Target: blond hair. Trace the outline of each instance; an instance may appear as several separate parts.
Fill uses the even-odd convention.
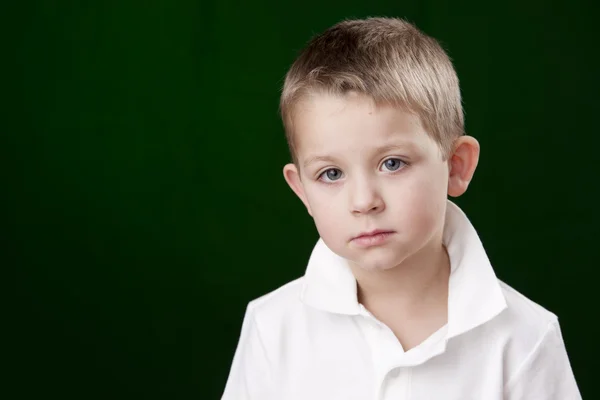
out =
[[[445,159],[450,154],[454,139],[464,133],[464,119],[458,79],[449,57],[438,42],[420,31],[413,25],[401,19],[393,18],[370,18],[362,20],[344,20],[311,39],[290,68],[286,75],[280,102],[280,110],[293,163],[298,164],[293,123],[295,105],[308,94],[322,92],[338,95],[353,92],[369,96],[378,104],[388,104],[400,107],[418,115],[425,129],[439,145]]]

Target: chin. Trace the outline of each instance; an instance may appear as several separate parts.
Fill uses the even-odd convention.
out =
[[[390,257],[385,255],[381,255],[378,257],[374,255],[367,255],[361,259],[352,260],[351,263],[363,270],[368,271],[376,272],[377,271],[385,271],[390,270],[402,263],[402,257]]]
[[[343,244],[332,242],[330,249],[339,256],[345,259],[353,267],[360,268],[361,270],[374,272],[379,271],[385,271],[390,270],[401,264],[411,254],[412,246],[407,243],[397,243],[378,248],[364,249],[349,248],[347,244]],[[329,242],[324,239],[326,244]]]
[[[360,268],[368,272],[386,271],[389,270],[393,269],[397,265],[395,264],[355,264]]]

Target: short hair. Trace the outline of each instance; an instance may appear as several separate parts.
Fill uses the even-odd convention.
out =
[[[339,95],[354,92],[368,96],[378,105],[385,104],[400,107],[419,116],[426,131],[438,144],[445,160],[450,154],[455,138],[464,134],[464,118],[458,79],[450,58],[438,41],[422,32],[412,24],[402,19],[377,17],[357,20],[344,20],[312,38],[298,56],[286,74],[280,101],[280,110],[290,154],[294,163],[298,165],[297,150],[293,126],[295,105],[309,94],[324,93]]]

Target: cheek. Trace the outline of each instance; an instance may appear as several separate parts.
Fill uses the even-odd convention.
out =
[[[444,217],[447,195],[447,178],[443,175],[443,171],[435,171],[435,173],[430,172],[421,174],[411,179],[410,184],[404,186],[400,188],[401,193],[396,194],[399,200],[400,209],[398,210],[403,216],[406,224],[419,231],[430,232]]]
[[[340,198],[322,193],[315,193],[308,190],[306,193],[307,199],[311,209],[313,219],[316,227],[321,237],[332,237],[339,236],[341,229],[340,222],[343,218],[343,205]]]

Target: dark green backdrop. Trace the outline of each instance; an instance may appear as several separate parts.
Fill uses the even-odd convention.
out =
[[[289,158],[277,110],[279,90],[288,65],[309,37],[345,17],[403,16],[442,41],[454,60],[462,85],[468,132],[480,140],[483,157],[469,192],[458,200],[480,232],[499,277],[559,316],[572,365],[585,399],[600,398],[594,379],[597,372],[598,345],[593,325],[597,317],[598,217],[596,202],[600,137],[598,128],[597,25],[590,2],[564,1],[560,3],[516,1],[484,6],[479,0],[456,5],[443,1],[282,1],[186,0],[140,1],[92,1],[18,2],[1,12],[3,81],[0,154],[2,267],[7,273],[2,331],[8,334],[1,357],[8,368],[1,398],[127,399],[218,399],[224,386],[247,302],[301,275],[317,236],[312,220],[284,182],[281,170]]]

